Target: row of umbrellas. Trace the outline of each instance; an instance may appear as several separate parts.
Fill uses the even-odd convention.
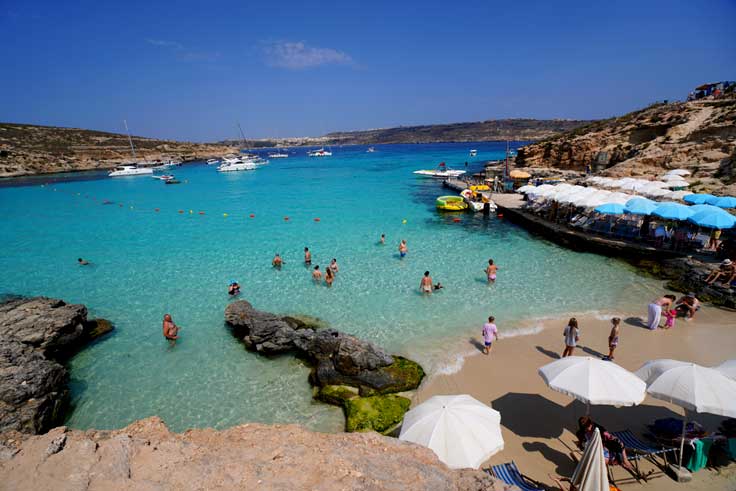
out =
[[[607,203],[596,207],[595,211],[602,214],[619,215],[623,214],[644,215],[650,215],[669,220],[685,220],[702,227],[718,229],[727,229],[736,226],[736,217],[723,209],[709,204],[700,204],[688,206],[673,202],[656,202],[640,196],[629,200],[623,205],[619,203]]]
[[[707,413],[736,418],[736,359],[728,361],[717,367],[705,367],[692,363],[666,359],[653,360],[646,363],[634,374],[614,363],[590,357],[571,356],[554,361],[540,368],[538,372],[549,388],[580,400],[588,405],[631,406],[641,404],[647,395],[676,404],[692,412]],[[425,446],[433,450],[442,461],[451,468],[477,468],[485,461],[504,447],[500,426],[502,414],[468,395],[450,396],[434,396],[405,414],[399,439]],[[680,457],[681,463],[683,448],[681,444]]]

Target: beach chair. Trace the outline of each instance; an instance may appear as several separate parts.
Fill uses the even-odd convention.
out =
[[[523,491],[544,491],[547,489],[539,483],[521,474],[515,463],[512,461],[510,462],[493,466],[489,469],[485,469],[490,475],[506,483],[507,484],[516,486]]]
[[[643,458],[648,460],[663,471],[667,465],[667,453],[672,452],[676,455],[679,448],[663,446],[659,448],[653,447],[637,438],[631,431],[627,430],[610,432],[615,436],[623,443],[627,452],[628,461],[632,462],[637,472],[641,474],[638,465],[639,460]],[[662,463],[657,461],[656,457],[662,457]]]

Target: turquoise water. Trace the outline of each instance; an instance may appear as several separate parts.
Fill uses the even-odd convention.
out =
[[[221,428],[248,421],[301,423],[320,430],[340,430],[343,420],[338,409],[312,401],[305,367],[290,357],[267,359],[245,351],[223,325],[227,281],[233,277],[242,284],[242,296],[261,309],[281,313],[303,313],[323,318],[336,327],[417,359],[431,370],[441,369],[470,348],[468,340],[489,313],[494,313],[502,333],[513,321],[570,312],[623,309],[653,295],[660,283],[640,277],[622,263],[600,256],[573,252],[534,238],[521,229],[495,217],[439,214],[434,207],[435,196],[448,193],[436,182],[415,177],[410,171],[433,166],[442,159],[461,168],[470,146],[466,144],[380,146],[374,154],[361,147],[333,148],[333,158],[307,158],[303,151],[252,172],[219,174],[212,165],[192,164],[174,171],[183,184],[170,187],[147,177],[108,179],[104,173],[85,173],[43,186],[50,178],[25,180],[21,185],[0,187],[0,235],[2,242],[0,293],[53,296],[88,305],[92,315],[114,320],[115,334],[80,353],[71,362],[74,409],[67,422],[72,427],[116,428],[147,415],[159,415],[175,430],[207,426]],[[341,267],[333,289],[314,285],[302,262],[304,246],[311,248],[314,263],[325,267],[334,256]],[[181,339],[172,350],[161,337],[161,317],[168,311],[182,328]],[[503,157],[503,144],[472,144],[480,153],[470,161],[471,170],[480,170],[481,161]],[[418,293],[419,280],[426,269],[447,288],[428,299]],[[490,256],[500,267],[498,283],[488,287],[482,270]],[[275,252],[281,253],[287,265],[279,272],[269,266]],[[401,238],[408,239],[409,255],[401,261],[396,248]],[[77,256],[93,261],[90,267],[78,267]],[[381,232],[387,235],[387,245],[377,245]]]

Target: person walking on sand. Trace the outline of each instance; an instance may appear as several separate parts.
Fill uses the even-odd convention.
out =
[[[322,278],[322,274],[320,270],[319,269],[319,265],[316,265],[312,273],[312,277],[314,282],[318,284],[321,280]]]
[[[402,239],[400,243],[398,248],[401,259],[405,257],[408,251],[407,244],[405,239]]]
[[[333,283],[335,276],[333,272],[332,268],[328,267],[325,272],[325,282],[327,286],[327,287],[331,287]]]
[[[621,320],[618,316],[611,319],[612,327],[608,338],[609,354],[603,360],[614,360],[614,352],[618,344],[619,340],[620,324]]]
[[[283,260],[278,253],[276,253],[272,261],[272,266],[280,270],[283,264]]]
[[[306,266],[312,265],[311,264],[311,252],[310,252],[308,247],[305,247],[304,250],[304,262]]]
[[[495,265],[493,259],[489,259],[487,269],[486,267],[485,272],[487,276],[487,280],[489,284],[495,282],[496,278],[497,269],[498,269],[497,265]]]
[[[495,316],[488,316],[488,322],[483,325],[482,331],[482,335],[484,339],[484,348],[483,350],[484,354],[489,355],[490,353],[493,341],[498,338],[498,330],[495,324]]]
[[[651,303],[648,306],[648,314],[647,327],[651,330],[656,330],[659,326],[663,309],[668,309],[676,299],[675,295],[668,294]]]
[[[430,271],[425,271],[424,275],[420,283],[420,291],[424,294],[431,294],[433,290],[433,281],[430,275]]]
[[[562,354],[562,357],[572,356],[575,347],[576,347],[579,340],[579,336],[580,332],[578,327],[578,323],[576,318],[571,318],[568,323],[563,332],[563,334],[565,341],[565,348]]]
[[[170,346],[174,346],[178,337],[179,339],[178,332],[180,327],[175,324],[172,319],[171,315],[167,313],[164,315],[163,322],[163,334],[165,338],[169,341]]]

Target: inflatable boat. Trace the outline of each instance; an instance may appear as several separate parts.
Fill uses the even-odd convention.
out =
[[[445,211],[462,211],[468,208],[468,204],[465,202],[463,197],[459,196],[441,196],[436,199],[436,205],[437,209]]]

